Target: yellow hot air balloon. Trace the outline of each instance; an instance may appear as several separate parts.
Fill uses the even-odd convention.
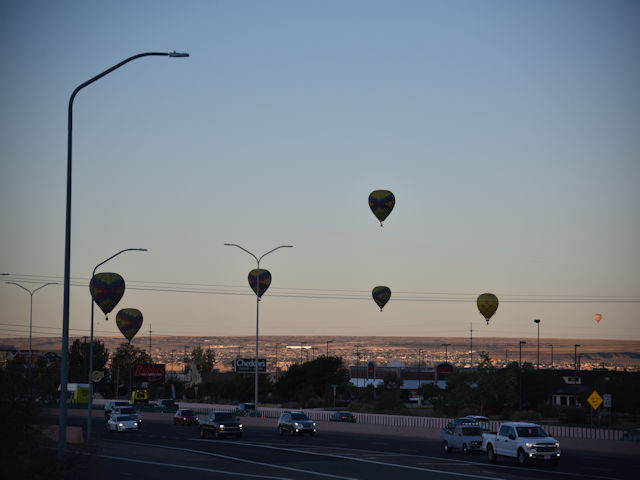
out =
[[[477,306],[480,312],[486,320],[488,325],[490,319],[495,313],[498,307],[499,302],[497,297],[491,293],[483,293],[478,297],[477,302]]]
[[[602,315],[598,313],[594,315],[594,319],[598,324],[602,318]]]

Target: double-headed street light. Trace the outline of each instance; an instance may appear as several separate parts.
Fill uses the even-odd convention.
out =
[[[73,115],[73,102],[79,91],[124,65],[136,59],[147,56],[188,57],[189,53],[181,53],[175,52],[148,52],[134,55],[111,67],[81,84],[75,88],[70,97],[68,107],[68,142],[66,196],[65,258],[64,263],[63,315],[62,336],[62,348],[60,392],[60,410],[57,457],[61,458],[65,455],[66,447],[67,409],[68,359],[69,321],[70,277],[71,209],[72,177],[72,137]]]
[[[39,290],[47,286],[57,284],[54,282],[45,284],[33,290],[30,290],[22,285],[18,283],[14,282],[5,282],[8,284],[12,284],[28,292],[30,296],[29,334],[29,367],[31,370],[32,364],[32,319],[33,299],[33,295]]]
[[[255,374],[254,397],[254,405],[257,414],[258,404],[258,390],[259,386],[258,382],[259,376],[258,362],[259,352],[259,313],[260,291],[260,283],[259,272],[256,279],[256,337],[255,360]],[[274,248],[258,257],[254,254],[238,244],[225,243],[224,246],[234,246],[244,251],[253,257],[257,263],[257,268],[259,271],[261,259],[267,255],[281,248],[292,248],[292,245],[282,245]]]
[[[93,390],[93,347],[94,325],[94,289],[91,287],[91,317],[90,340],[89,367],[89,380],[88,378],[89,388],[88,414],[87,425],[87,441],[90,441],[92,430],[92,412]],[[144,248],[129,248],[127,249],[123,249],[95,266],[92,272],[91,280],[95,278],[96,271],[99,267],[122,253],[129,251],[148,251]]]

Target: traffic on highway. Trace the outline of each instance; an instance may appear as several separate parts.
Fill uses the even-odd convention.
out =
[[[110,434],[107,429],[95,428],[96,434],[91,444],[70,447],[75,473],[95,479],[131,478],[139,479],[173,479],[177,474],[192,480],[216,478],[289,479],[325,478],[369,480],[394,478],[411,479],[569,479],[615,480],[637,478],[637,464],[633,455],[613,455],[575,449],[563,449],[562,463],[553,467],[547,462],[532,462],[520,466],[516,458],[500,457],[496,463],[489,463],[485,454],[453,455],[443,452],[441,440],[420,438],[402,435],[364,434],[356,429],[357,424],[342,424],[340,431],[330,428],[335,423],[317,422],[317,435],[279,435],[278,419],[243,418],[243,438],[207,436],[203,439],[196,424],[174,424],[172,413],[150,413],[145,415],[145,428],[138,431]],[[87,419],[79,415],[70,417],[70,424],[82,426]],[[102,423],[96,415],[95,425]]]

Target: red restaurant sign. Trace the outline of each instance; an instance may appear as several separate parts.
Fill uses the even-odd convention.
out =
[[[140,381],[151,382],[159,382],[164,381],[165,375],[165,364],[156,364],[146,365],[136,364],[134,368],[134,380]]]

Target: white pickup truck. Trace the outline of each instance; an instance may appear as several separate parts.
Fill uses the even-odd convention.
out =
[[[541,426],[532,423],[516,422],[506,422],[501,424],[497,433],[483,433],[482,450],[486,453],[489,462],[495,462],[498,456],[512,457],[517,458],[519,464],[524,465],[530,460],[543,460],[548,461],[554,466],[558,464],[561,453],[559,442],[547,434]]]

